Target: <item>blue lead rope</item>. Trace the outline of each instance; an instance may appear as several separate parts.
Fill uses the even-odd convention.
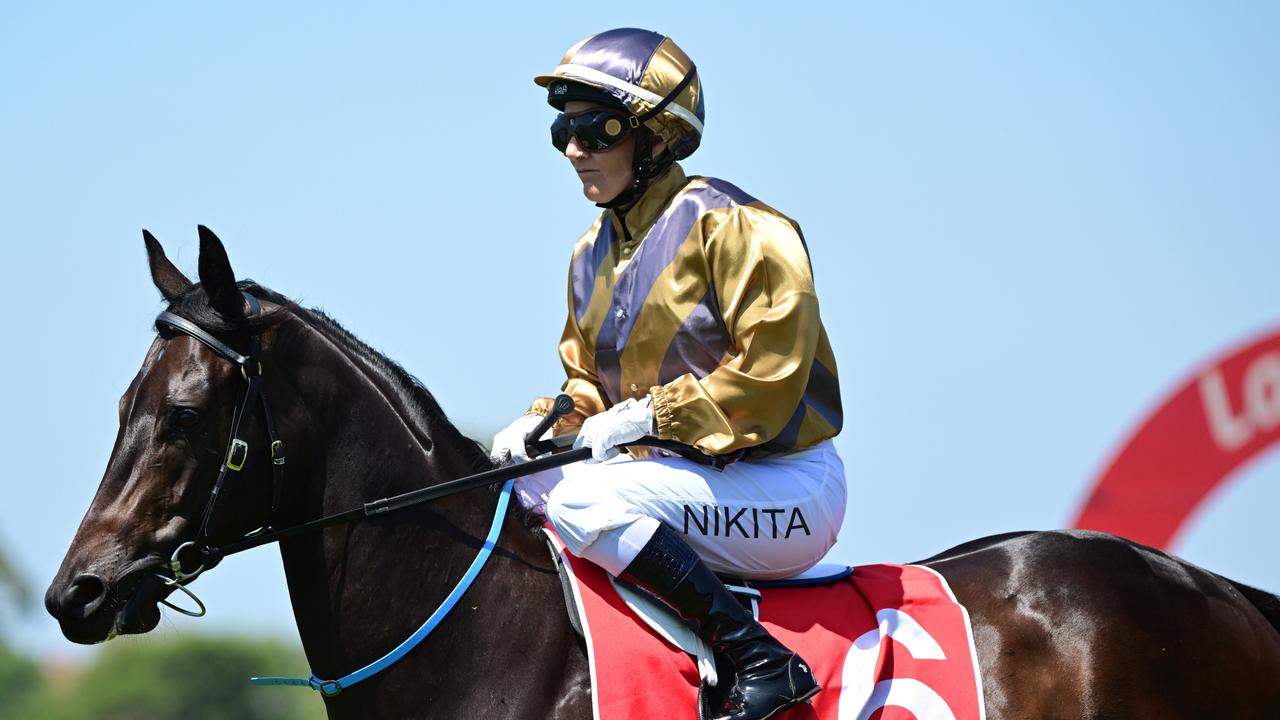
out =
[[[483,568],[496,545],[510,500],[514,480],[508,480],[502,488],[492,524],[483,546],[464,575],[443,602],[421,627],[399,645],[381,658],[358,670],[336,680],[322,680],[313,675],[309,678],[275,677],[252,677],[251,682],[257,685],[280,685],[309,687],[326,696],[333,696],[345,689],[383,670],[396,662],[419,644],[442,622],[469,588]]]

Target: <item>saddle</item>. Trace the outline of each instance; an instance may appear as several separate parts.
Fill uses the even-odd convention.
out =
[[[853,568],[825,563],[787,580],[748,582],[732,578],[721,578],[769,631],[808,661],[824,690],[812,702],[784,713],[778,720],[870,720],[986,720],[968,616],[937,572],[917,566],[878,565]],[[549,526],[543,529],[562,581],[569,620],[586,645],[591,670],[594,720],[647,720],[686,717],[711,718],[730,689],[731,668],[719,667],[709,647],[671,610],[645,593],[613,578],[593,564],[570,555]]]

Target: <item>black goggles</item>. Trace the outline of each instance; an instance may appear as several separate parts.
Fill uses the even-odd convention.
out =
[[[613,110],[589,110],[584,112],[573,114],[559,114],[550,126],[552,145],[561,153],[565,152],[571,137],[576,138],[581,146],[588,151],[595,152],[607,150],[627,138],[633,130],[639,127],[639,120],[633,115]]]

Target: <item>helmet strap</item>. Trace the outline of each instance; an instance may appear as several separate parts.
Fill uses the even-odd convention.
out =
[[[597,203],[598,207],[617,210],[628,208],[643,196],[651,182],[666,171],[675,161],[674,154],[667,147],[655,157],[653,153],[654,132],[642,124],[637,129],[632,162],[633,184],[607,203]]]
[[[681,81],[659,103],[643,114],[635,117],[638,121],[632,166],[633,170],[633,184],[608,203],[597,203],[598,207],[615,210],[628,208],[644,194],[652,180],[664,173],[676,159],[669,146],[655,158],[652,151],[654,133],[645,123],[651,118],[657,116],[689,86],[697,73],[696,66],[691,64]]]
[[[679,83],[656,105],[647,112],[640,116],[639,120],[642,125],[651,118],[659,114],[689,86],[697,73],[696,66],[692,65]]]

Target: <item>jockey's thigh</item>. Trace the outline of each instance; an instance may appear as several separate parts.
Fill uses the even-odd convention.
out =
[[[845,511],[846,489],[842,463],[830,440],[791,454],[734,463],[719,471],[677,456],[635,460],[624,454],[605,463],[577,463],[517,480],[517,493],[526,506],[545,513],[570,551],[599,564],[615,576],[621,573],[645,544],[662,521],[680,533],[714,571],[756,579],[788,577],[817,564],[835,542]]]

